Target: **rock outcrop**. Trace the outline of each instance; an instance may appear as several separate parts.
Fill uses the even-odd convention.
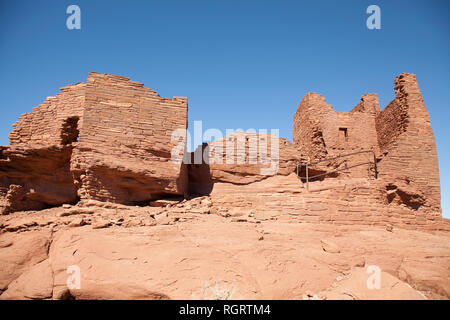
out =
[[[199,146],[193,153],[186,152],[187,98],[163,98],[141,84],[116,75],[90,73],[86,82],[61,88],[61,92],[19,119],[11,133],[9,146],[0,146],[0,268],[0,299],[397,299],[450,299],[449,264],[450,222],[441,215],[439,175],[435,142],[428,115],[414,75],[402,74],[395,79],[396,98],[381,112],[376,94],[366,94],[350,112],[335,112],[320,94],[306,93],[294,115],[293,142],[267,133],[238,132]],[[380,284],[374,291],[367,283],[370,271],[379,270]],[[69,285],[71,270],[79,275],[76,287]]]
[[[293,144],[285,139],[269,135],[246,132],[237,133],[199,147],[190,158],[203,152],[205,161],[200,164],[188,164],[190,192],[197,194],[210,194],[217,206],[217,210],[223,215],[237,215],[250,212],[257,212],[261,215],[285,214],[294,216],[297,221],[340,224],[394,225],[412,229],[449,229],[448,221],[441,217],[439,179],[436,148],[428,114],[420,94],[415,76],[410,74],[402,74],[395,79],[396,98],[381,112],[376,94],[366,94],[350,112],[335,112],[320,94],[307,93],[300,103],[294,117]]]
[[[0,209],[5,213],[22,210],[40,209],[67,203],[75,203],[81,199],[93,199],[128,204],[146,202],[167,194],[184,195],[187,191],[187,171],[184,165],[170,161],[172,149],[178,142],[171,137],[176,129],[185,130],[187,126],[187,98],[162,98],[154,91],[143,87],[142,83],[131,81],[127,78],[108,74],[103,75],[91,72],[86,84],[82,83],[61,88],[61,92],[55,97],[50,97],[30,113],[24,114],[14,126],[14,131],[10,135],[10,146],[0,146]],[[184,149],[180,149],[179,157],[183,156]]]
[[[450,283],[448,279],[448,253],[450,249],[449,231],[421,231],[398,228],[388,232],[384,226],[319,224],[315,222],[298,223],[295,216],[281,213],[241,212],[240,216],[223,216],[214,211],[217,205],[211,197],[198,197],[190,200],[174,201],[166,207],[135,207],[90,200],[81,202],[77,205],[0,216],[0,293],[0,299],[315,299],[448,299],[450,295]],[[373,264],[381,269],[381,289],[368,289],[366,283],[371,274],[366,271]],[[70,266],[79,267],[80,287],[71,288],[67,286]]]
[[[192,153],[188,167],[190,191],[193,194],[210,194],[215,183],[229,183],[237,185],[246,185],[269,178],[276,175],[286,176],[296,171],[297,164],[306,159],[296,147],[289,141],[271,134],[244,132],[236,132],[225,137],[209,143],[205,143]]]

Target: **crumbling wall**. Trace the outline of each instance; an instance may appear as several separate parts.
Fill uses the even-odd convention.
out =
[[[350,111],[351,113],[358,112],[364,112],[373,115],[377,115],[380,111],[379,103],[378,99],[377,94],[366,94],[362,96],[360,101],[357,106],[356,106]]]
[[[81,199],[93,199],[131,204],[147,201],[165,194],[185,194],[187,187],[187,172],[181,163],[177,164],[171,161],[171,152],[176,143],[171,140],[174,129],[187,129],[187,99],[182,97],[166,98],[160,97],[156,92],[144,87],[142,83],[131,81],[127,77],[90,72],[86,86],[85,107],[78,145],[74,151],[71,163],[71,168],[79,187],[78,193]]]
[[[304,154],[312,160],[324,158],[328,156],[329,147],[326,143],[324,135],[324,131],[326,127],[322,121],[326,119],[335,119],[336,115],[331,105],[327,104],[324,97],[315,93],[307,93],[300,103],[294,116],[293,125],[293,138],[294,144],[301,148],[303,154]]]
[[[357,106],[356,106],[348,113],[341,113],[348,115],[348,121],[346,124],[340,123],[341,128],[347,125],[348,129],[349,141],[348,151],[371,150],[378,151],[378,143],[375,122],[376,117],[380,110],[377,94],[366,94],[361,99]]]
[[[375,176],[375,165],[346,169],[363,162],[377,162],[376,169],[385,184],[382,191],[385,196],[385,205],[394,204],[430,213],[440,214],[440,183],[436,147],[428,113],[422,99],[415,75],[403,73],[395,79],[396,98],[381,112],[379,106],[377,96],[373,94],[367,94],[362,97],[360,103],[349,112],[335,112],[322,96],[314,93],[308,93],[302,100],[294,116],[293,142],[310,158],[309,162],[364,150],[373,150],[377,156],[375,161],[372,154],[360,154],[311,166],[311,172],[328,172],[336,169],[343,170],[337,176],[341,178]]]
[[[39,106],[33,108],[33,112],[22,114],[18,121],[13,125],[14,131],[9,135],[10,145],[24,145],[38,147],[46,147],[54,145],[68,144],[76,141],[76,137],[69,141],[62,136],[62,130],[70,117],[74,120],[82,118],[84,106],[85,88],[85,83],[80,83],[75,85],[70,85],[60,88],[61,92],[54,97],[49,97]],[[78,123],[75,123],[75,129],[78,129]]]
[[[199,165],[194,164],[190,165],[190,184],[194,190],[203,188],[200,173],[209,173],[209,179],[203,182],[210,185],[216,182],[227,182],[240,185],[244,185],[263,180],[271,176],[278,175],[288,175],[295,172],[297,164],[304,158],[298,149],[290,142],[285,139],[271,134],[251,132],[240,132],[238,131],[215,141],[204,145],[203,152],[208,161],[207,165]],[[191,159],[195,160],[194,153]],[[198,149],[194,152],[199,152],[202,150]],[[213,186],[208,186],[210,191]]]
[[[396,98],[376,117],[376,125],[378,137],[378,143],[383,157],[379,165],[380,177],[386,181],[386,190],[389,202],[396,198],[399,203],[417,210],[421,210],[431,213],[440,215],[441,211],[440,204],[440,181],[436,145],[427,110],[425,106],[414,74],[403,73],[395,79]]]
[[[83,198],[134,204],[157,198],[165,194],[184,194],[187,189],[187,169],[184,164],[171,162],[171,150],[179,141],[172,141],[172,132],[177,129],[187,129],[187,99],[182,97],[166,98],[161,97],[154,91],[143,87],[142,83],[134,82],[124,77],[90,73],[86,84],[71,85],[61,88],[61,92],[54,97],[47,98],[44,103],[21,116],[10,135],[11,146],[0,148],[0,206],[4,213],[20,210],[33,209],[40,209],[50,206],[75,202]]]
[[[331,105],[327,104],[323,96],[315,93],[307,93],[300,103],[294,116],[293,135],[294,142],[301,151],[309,157],[308,163],[366,150],[377,150],[377,137],[375,125],[375,118],[379,110],[377,95],[371,94],[363,96],[359,104],[350,112],[335,112]],[[369,164],[366,166],[352,167],[360,163],[373,162],[373,155],[369,153],[363,153],[324,162],[310,168],[316,172],[326,172],[336,169],[343,170],[336,176],[343,177],[361,177],[374,176],[374,166]],[[347,172],[344,168],[350,168]]]
[[[208,150],[209,163],[191,164],[171,161],[174,145],[180,146],[180,140],[172,140],[173,131],[187,129],[187,99],[182,97],[164,98],[139,83],[124,77],[106,74],[90,73],[86,84],[80,84],[64,87],[56,97],[49,98],[32,112],[21,117],[10,136],[11,146],[0,146],[0,212],[6,213],[19,210],[40,209],[65,203],[73,203],[80,199],[92,199],[129,204],[147,204],[151,200],[169,195],[183,195],[187,193],[209,194],[225,211],[234,206],[244,211],[251,207],[258,211],[286,213],[297,216],[299,221],[326,221],[334,223],[401,223],[407,225],[433,225],[440,217],[440,187],[436,147],[430,121],[414,75],[404,73],[395,79],[396,97],[381,113],[376,94],[366,94],[350,112],[335,112],[320,94],[309,93],[303,98],[294,116],[293,144],[284,139],[265,134],[237,133],[201,146],[198,151]],[[374,160],[371,153],[333,160],[310,168],[310,174],[341,168],[332,183],[344,185],[340,190],[326,183],[330,180],[311,182],[320,189],[310,193],[295,173],[297,164],[342,155],[362,150],[373,150],[377,155],[378,179],[366,179],[374,177],[373,168],[368,165],[349,169],[353,164]],[[232,153],[225,151],[228,142],[233,144]],[[186,147],[182,143],[178,157],[182,157]],[[300,167],[300,176],[304,176],[304,168]]]
[[[14,130],[10,135],[10,146],[1,147],[0,158],[0,213],[7,213],[16,211],[41,209],[66,203],[75,203],[78,199],[76,189],[70,169],[70,159],[73,148],[78,138],[80,120],[83,116],[83,112],[85,89],[85,84],[71,85],[61,88],[61,92],[54,97],[49,97],[39,106],[34,108],[32,113],[24,113],[14,125]]]

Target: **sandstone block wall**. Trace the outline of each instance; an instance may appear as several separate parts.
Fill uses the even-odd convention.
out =
[[[185,165],[181,163],[176,164],[171,161],[171,150],[176,142],[172,142],[171,135],[175,129],[187,130],[187,99],[183,97],[165,98],[140,84],[124,77],[106,74],[103,75],[91,72],[86,83],[66,86],[54,97],[47,98],[44,103],[21,116],[10,135],[10,146],[1,146],[0,151],[0,210],[5,213],[19,210],[40,209],[65,203],[74,203],[81,199],[94,199],[129,204],[143,203],[166,194],[183,194],[187,192],[187,170]]]
[[[90,73],[87,81],[84,114],[78,144],[74,151],[71,163],[71,169],[80,186],[79,195],[82,200],[86,198],[130,204],[141,201],[146,201],[161,194],[184,194],[187,190],[187,172],[182,164],[176,165],[171,161],[171,150],[175,145],[171,139],[172,132],[177,129],[187,129],[187,99],[182,97],[166,98],[160,97],[156,92],[144,87],[142,83],[131,81],[127,78],[108,74]]]
[[[236,132],[210,143],[205,143],[191,154],[191,163],[189,166],[189,179],[190,191],[195,194],[203,194],[211,192],[214,183],[219,182],[226,182],[239,185],[244,185],[263,180],[275,175],[288,175],[296,171],[296,164],[305,159],[299,150],[289,141],[271,134],[247,132]],[[203,163],[199,164],[194,163],[195,157],[195,153],[203,152]],[[201,159],[201,155],[198,155],[198,159]]]
[[[15,130],[9,135],[10,145],[34,146],[45,147],[54,145],[67,144],[74,142],[64,138],[65,129],[71,129],[66,126],[73,118],[75,129],[78,125],[78,121],[83,117],[86,84],[82,83],[74,85],[70,85],[60,88],[61,92],[54,97],[49,97],[39,106],[33,108],[33,112],[23,114],[13,126]],[[76,135],[73,140],[76,140]]]
[[[311,167],[312,173],[344,168],[367,161],[375,162],[379,178],[385,184],[382,188],[386,195],[386,204],[394,203],[431,214],[440,214],[440,184],[436,146],[428,113],[420,93],[415,75],[403,73],[395,79],[396,98],[381,112],[376,94],[367,94],[362,97],[360,103],[349,112],[335,112],[320,94],[308,93],[302,100],[294,116],[293,140],[297,147],[313,161],[363,150],[373,150],[377,157],[376,162],[370,154],[363,154],[335,160]],[[374,177],[374,166],[351,168],[337,175],[342,178],[357,177]]]
[[[328,150],[323,131],[326,126],[322,125],[321,121],[324,119],[335,118],[331,105],[327,104],[324,97],[315,93],[307,93],[301,101],[299,106],[294,116],[293,127],[293,140],[295,144],[301,148],[303,153],[311,159],[321,159],[329,156]],[[336,131],[336,137],[338,134]]]
[[[11,146],[0,146],[0,210],[5,213],[18,210],[39,209],[64,203],[74,203],[81,199],[92,199],[127,204],[148,204],[150,200],[174,195],[209,194],[220,214],[236,210],[229,215],[240,214],[251,209],[262,214],[294,216],[296,220],[346,224],[355,223],[416,225],[429,226],[438,223],[441,219],[439,174],[436,147],[428,113],[424,104],[414,74],[402,74],[395,79],[396,98],[381,112],[376,94],[366,94],[350,112],[335,112],[320,94],[309,93],[302,99],[294,116],[293,142],[266,134],[248,133],[236,133],[200,147],[186,158],[191,158],[192,163],[171,162],[172,150],[179,141],[171,141],[174,130],[187,128],[187,99],[182,97],[166,98],[125,77],[91,72],[86,83],[64,87],[57,97],[49,98],[32,112],[21,117],[10,136]],[[327,161],[308,167],[311,175],[339,169],[339,173],[329,174],[311,183],[311,189],[305,188],[304,181],[296,175],[296,165],[330,158],[364,150],[372,150],[376,156],[366,153]],[[195,163],[195,154],[208,150],[208,162]],[[300,167],[299,177],[305,177],[304,167]],[[354,164],[371,162],[362,166],[351,168]],[[232,152],[226,152],[229,142],[232,146]]]
[[[23,114],[13,126],[14,130],[10,135],[10,146],[1,147],[0,166],[0,211],[5,213],[23,210],[41,209],[51,206],[76,202],[78,198],[69,164],[73,148],[77,141],[80,122],[83,116],[85,93],[85,84],[81,83],[61,88],[61,92],[54,97],[49,97],[40,105],[34,108],[33,112]]]
[[[308,93],[301,101],[294,116],[293,129],[293,137],[294,143],[312,162],[347,154],[367,150],[377,150],[377,137],[375,125],[375,118],[379,109],[377,95],[369,94],[362,97],[360,103],[350,112],[335,112],[331,105],[327,104],[324,97],[315,93]],[[311,168],[313,174],[334,169],[344,169],[360,163],[373,162],[373,156],[369,153],[355,155],[325,162]],[[356,177],[363,177],[374,176],[374,168],[370,165],[353,168],[350,175]],[[344,170],[339,176],[349,176]]]
[[[438,161],[435,141],[428,113],[422,98],[415,75],[403,73],[395,79],[396,98],[377,116],[376,123],[379,147],[383,157],[379,165],[380,169],[380,176],[389,183],[387,187],[392,192],[390,201],[400,200],[415,208],[424,210],[437,214],[441,214],[440,199],[440,183]]]

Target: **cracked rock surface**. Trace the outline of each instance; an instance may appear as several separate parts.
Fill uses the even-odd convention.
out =
[[[0,218],[0,299],[380,299],[448,299],[450,295],[449,267],[450,237],[448,231],[425,231],[396,228],[390,232],[384,226],[356,225],[336,225],[324,223],[301,223],[277,213],[269,217],[251,211],[237,217],[220,215],[210,197],[200,197],[151,207],[138,207],[92,201],[81,202],[76,206],[67,206],[39,211],[17,212]],[[381,289],[367,289],[367,267],[376,265],[381,271]],[[68,288],[67,279],[71,276],[67,271],[70,266],[78,266],[80,273],[80,288]]]

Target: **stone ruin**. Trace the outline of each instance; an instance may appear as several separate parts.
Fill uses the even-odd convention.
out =
[[[435,141],[428,113],[422,98],[415,75],[403,73],[395,79],[396,97],[381,112],[376,94],[367,94],[362,97],[360,103],[349,112],[335,112],[322,96],[314,93],[308,93],[302,100],[294,117],[294,143],[311,159],[315,160],[368,150],[372,151],[375,156],[374,165],[369,173],[364,166],[352,168],[351,177],[368,177],[375,175],[385,183],[389,202],[396,201],[415,209],[421,208],[428,212],[440,213],[440,185],[438,161]],[[368,154],[360,153],[345,161],[348,167],[367,159]],[[341,158],[329,166],[339,167]]]
[[[175,165],[170,159],[173,146],[171,135],[176,128],[187,128],[187,99],[182,97],[166,98],[160,97],[156,92],[144,87],[142,83],[131,81],[127,78],[108,74],[102,75],[91,71],[86,82],[61,88],[61,92],[54,97],[49,97],[30,113],[23,114],[14,126],[14,130],[10,135],[10,146],[0,147],[0,189],[2,201],[0,207],[4,213],[22,210],[33,210],[69,203],[75,203],[82,199],[91,199],[128,204],[137,204],[166,195],[186,193],[187,173],[184,165]]]
[[[227,215],[233,211],[256,212],[269,218],[275,211],[300,221],[346,224],[397,224],[406,227],[443,228],[440,203],[440,184],[436,147],[428,113],[420,93],[415,75],[403,73],[395,79],[396,97],[381,112],[376,94],[366,94],[350,112],[335,112],[320,94],[306,93],[294,115],[293,142],[263,134],[237,133],[210,143],[205,143],[192,153],[180,149],[178,157],[191,158],[207,148],[213,158],[214,148],[228,140],[244,139],[245,152],[251,148],[251,141],[276,141],[279,151],[277,156],[278,170],[272,174],[261,174],[261,169],[268,164],[251,162],[248,156],[235,164],[172,162],[171,157],[175,144],[172,135],[175,130],[187,130],[187,97],[164,98],[141,84],[120,76],[90,72],[86,83],[66,86],[54,97],[49,97],[30,113],[23,114],[14,126],[9,146],[0,146],[0,210],[4,214],[16,211],[37,210],[90,199],[131,205],[148,205],[153,200],[176,196],[185,198],[200,195],[209,195],[214,203],[212,213]]]

